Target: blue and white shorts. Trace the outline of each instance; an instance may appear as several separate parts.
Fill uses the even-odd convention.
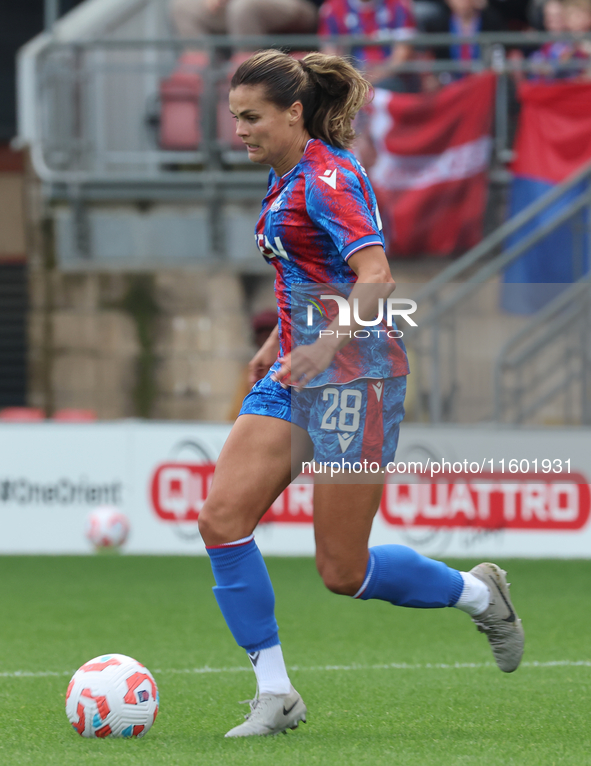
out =
[[[259,380],[244,400],[240,414],[265,415],[285,420],[299,426],[308,432],[314,446],[314,460],[319,463],[338,463],[343,470],[351,470],[347,464],[362,463],[376,463],[383,468],[394,459],[398,441],[400,423],[404,415],[404,400],[406,389],[406,376],[384,379],[362,378],[344,384],[305,388],[300,393],[291,388],[285,389],[270,377],[281,365],[275,364],[263,379]]]

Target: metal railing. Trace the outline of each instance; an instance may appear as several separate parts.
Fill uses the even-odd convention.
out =
[[[495,363],[494,378],[494,421],[522,424],[533,418],[547,406],[558,401],[560,406],[552,408],[554,419],[566,424],[591,425],[591,280],[586,276],[569,287],[539,312],[514,336],[505,343]]]
[[[250,203],[254,226],[255,211],[254,200],[260,199],[266,187],[267,169],[251,165],[245,152],[232,145],[226,100],[232,66],[228,53],[272,46],[295,50],[317,49],[325,44],[337,45],[342,53],[350,52],[359,46],[378,46],[399,42],[396,33],[376,39],[355,36],[326,40],[313,36],[293,36],[241,38],[214,36],[197,40],[116,38],[61,41],[49,35],[34,47],[27,61],[21,56],[19,84],[22,120],[21,130],[30,145],[33,166],[44,183],[44,193],[47,200],[66,204],[72,223],[72,261],[84,265],[93,261],[93,233],[89,211],[105,203],[199,205],[206,211],[203,227],[207,241],[203,249],[217,259],[229,255],[227,228],[222,212],[225,205],[243,206],[245,227]],[[477,45],[478,58],[468,61],[415,59],[397,67],[398,74],[431,73],[453,76],[492,69],[497,73],[493,173],[492,178],[505,184],[509,177],[502,165],[511,158],[510,95],[513,71],[537,71],[533,62],[507,60],[504,49],[517,46],[530,49],[551,40],[569,39],[568,35],[485,33],[464,38],[448,34],[419,35],[404,41],[422,52],[464,42]],[[200,70],[203,87],[199,102],[201,142],[191,151],[170,151],[158,143],[159,86],[176,68],[181,52],[201,49],[209,63]],[[558,64],[558,69],[567,70],[571,62]]]
[[[413,296],[421,310],[419,324],[408,343],[416,356],[417,391],[415,419],[436,423],[462,419],[467,389],[480,385],[491,388],[480,399],[478,406],[469,412],[468,420],[492,420],[522,422],[532,417],[555,396],[566,391],[577,380],[582,389],[582,402],[588,394],[587,384],[580,381],[588,374],[588,352],[583,350],[591,335],[587,309],[588,293],[585,281],[563,293],[531,320],[503,315],[498,310],[499,277],[507,267],[550,234],[568,225],[572,234],[575,278],[582,278],[586,250],[587,268],[591,260],[591,162],[513,217],[419,290]],[[573,376],[572,365],[557,366],[549,360],[544,371],[537,373],[548,376],[551,368],[554,380],[551,392],[546,388],[540,396],[532,384],[508,383],[506,377],[511,373],[519,381],[526,380],[525,366],[543,351],[543,344],[552,338],[555,345],[563,350],[571,347],[572,334],[577,332],[561,312],[566,305],[579,322],[583,322],[583,338],[577,352],[587,363],[580,365],[580,374]],[[479,322],[479,291],[491,288],[494,310],[483,322],[497,324],[495,337],[474,336],[483,329]],[[589,406],[580,404],[579,422],[588,422]],[[477,354],[483,343],[488,343],[488,354]],[[527,226],[535,223],[539,216],[546,218],[530,231]],[[469,360],[466,347],[471,347],[476,359]],[[531,335],[532,328],[539,326],[541,334]],[[573,197],[564,204],[564,197],[569,194]],[[511,396],[519,397],[519,402],[511,401]]]
[[[262,47],[277,47],[299,50],[319,49],[325,44],[337,45],[345,54],[360,46],[381,46],[399,41],[395,34],[378,39],[355,36],[321,40],[315,36],[248,37],[242,38],[215,36],[192,41],[171,39],[153,40],[110,39],[69,42],[50,42],[38,52],[32,78],[21,97],[35,101],[33,160],[38,175],[47,183],[92,186],[134,187],[142,181],[177,187],[185,185],[180,176],[193,172],[190,183],[207,186],[228,183],[227,171],[239,164],[248,164],[246,153],[233,151],[220,135],[220,101],[225,100],[231,65],[223,56],[232,50],[252,50]],[[495,158],[502,163],[511,157],[509,121],[510,77],[515,71],[537,72],[540,65],[526,59],[521,61],[507,60],[504,52],[507,47],[531,48],[551,40],[569,39],[568,35],[551,35],[544,33],[483,33],[467,37],[444,34],[421,34],[403,41],[419,50],[444,48],[463,43],[477,46],[478,58],[470,61],[440,60],[415,60],[399,65],[398,74],[429,73],[456,75],[493,69],[498,75],[495,117]],[[186,50],[201,50],[208,55],[209,65],[202,70],[203,88],[200,105],[202,142],[193,151],[171,151],[159,147],[154,123],[158,118],[158,94],[160,81],[172,72],[180,54]],[[557,69],[564,71],[582,66],[580,61],[557,63]]]

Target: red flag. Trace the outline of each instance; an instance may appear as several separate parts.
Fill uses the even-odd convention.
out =
[[[555,84],[537,83],[524,83],[520,86],[519,95],[522,106],[515,146],[516,158],[511,170],[517,175],[550,183],[559,183],[591,159],[591,83],[560,82]]]
[[[369,173],[379,204],[385,228],[390,256],[412,256],[420,254],[447,255],[467,249],[481,240],[487,188],[486,175],[492,142],[491,135],[494,105],[495,75],[490,72],[466,77],[432,94],[398,94],[378,89],[371,107],[369,130],[378,155]]]

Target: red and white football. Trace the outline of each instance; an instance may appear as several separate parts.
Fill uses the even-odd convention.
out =
[[[114,506],[99,506],[88,514],[86,526],[86,536],[96,548],[118,548],[126,541],[129,531],[129,523],[127,517]]]
[[[83,737],[143,737],[154,723],[158,712],[159,702],[158,690],[154,678],[147,668],[132,658],[121,654],[107,654],[92,659],[80,667],[72,677],[66,693],[66,714],[74,729]]]

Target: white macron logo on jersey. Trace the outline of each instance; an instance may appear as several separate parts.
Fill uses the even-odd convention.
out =
[[[348,434],[350,435],[338,433],[338,437],[342,453],[344,453],[354,438],[355,434]]]
[[[373,387],[376,394],[377,401],[379,402],[381,398],[383,387],[383,382],[379,382],[381,383],[372,384]]]
[[[331,171],[328,168],[323,175],[318,176],[319,179],[322,180],[334,190],[336,190],[337,172],[336,168]]]

